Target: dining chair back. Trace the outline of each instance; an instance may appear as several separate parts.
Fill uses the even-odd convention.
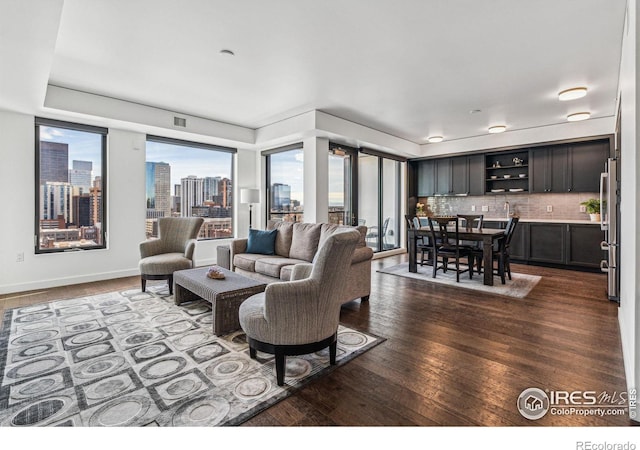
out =
[[[459,277],[460,273],[469,272],[469,279],[473,276],[471,249],[461,244],[459,237],[459,219],[456,217],[435,217],[429,219],[430,242],[431,258],[433,266],[433,271],[432,275],[435,279],[437,271],[441,269],[445,273],[449,270],[448,263],[450,258],[455,260],[456,281],[459,282]],[[467,259],[467,269],[460,268],[460,261],[463,257]]]

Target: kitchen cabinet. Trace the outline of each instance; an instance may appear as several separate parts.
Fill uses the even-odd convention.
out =
[[[519,222],[516,226],[511,240],[510,247],[510,258],[513,260],[526,260],[526,245],[528,241],[527,238],[529,230],[528,228],[529,224],[524,222]]]
[[[496,154],[491,154],[486,156],[486,167],[485,171],[486,175],[486,193],[490,194],[510,192],[508,193],[529,192],[529,153],[527,149],[513,152],[504,152]]]
[[[600,246],[605,237],[603,232],[600,228],[599,224],[589,225],[591,224],[568,224],[568,244],[566,258],[566,264],[586,267],[599,268],[601,260],[606,259],[606,255]]]
[[[418,178],[417,182],[418,196],[421,197],[433,196],[435,193],[435,160],[425,160],[419,162],[417,166],[417,176]]]
[[[485,191],[485,156],[481,154],[479,155],[473,155],[468,157],[468,188],[469,194],[474,196],[483,195]]]
[[[526,223],[522,230],[525,234],[524,243],[525,254],[518,254],[517,246],[513,243],[516,239],[515,234],[512,242],[512,259],[532,263],[536,262],[580,268],[592,268],[596,269],[600,267],[600,261],[606,257],[600,246],[605,234],[597,224],[551,223]]]
[[[601,250],[600,245],[605,236],[598,223],[552,223],[526,222],[520,221],[515,229],[510,246],[510,259],[516,263],[548,265],[576,268],[599,269],[601,260],[606,258],[605,253]],[[484,222],[484,228],[506,228],[507,219],[498,221],[488,220]]]
[[[531,150],[531,162],[532,192],[540,193],[547,192],[599,192],[600,173],[604,170],[609,151],[609,140],[599,140],[588,142],[542,147]]]
[[[527,245],[527,261],[557,264],[564,264],[565,260],[566,246],[566,224],[552,223],[529,223],[529,237]]]
[[[469,192],[469,161],[467,156],[444,158],[433,160],[434,186],[435,195],[467,195]],[[430,187],[430,181],[425,181],[425,187]],[[425,168],[425,172],[428,177],[427,167]]]

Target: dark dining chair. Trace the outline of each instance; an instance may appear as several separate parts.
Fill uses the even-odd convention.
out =
[[[481,231],[483,227],[483,222],[484,214],[458,214],[457,218],[464,220],[464,227],[466,231],[474,230]],[[473,260],[478,260],[477,268],[477,272],[481,273],[481,261],[483,257],[483,251],[482,242],[478,241],[469,241],[463,240],[462,244],[469,247],[471,249]],[[470,261],[470,267],[473,268],[473,261]]]
[[[513,237],[517,225],[520,219],[516,217],[511,217],[508,222],[503,237],[497,241],[497,248],[492,249],[492,261],[497,261],[497,268],[492,267],[491,269],[495,274],[500,276],[502,285],[506,283],[506,279],[505,275],[508,276],[509,280],[512,280],[510,268],[510,243]],[[478,271],[481,271],[482,259],[481,257],[478,263]]]
[[[469,272],[469,278],[471,279],[473,275],[473,270],[471,266],[473,262],[473,258],[470,248],[461,244],[459,237],[459,219],[456,217],[436,218],[429,218],[431,260],[433,265],[433,278],[436,277],[437,270],[442,269],[445,274],[448,270],[448,265],[449,259],[455,259],[456,282],[459,282],[459,277],[460,273]],[[467,259],[467,269],[461,269],[460,261],[463,257]],[[438,265],[440,259],[442,264]]]
[[[417,251],[421,251],[421,258],[420,265],[423,266],[425,261],[425,251],[427,254],[430,260],[430,252],[431,248],[428,242],[428,236],[426,241],[424,236],[417,236],[416,241]],[[409,221],[410,225],[410,229],[420,229],[422,225],[418,217],[414,217],[411,221]]]

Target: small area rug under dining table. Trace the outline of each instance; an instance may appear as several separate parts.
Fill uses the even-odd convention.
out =
[[[460,281],[456,282],[455,270],[448,270],[445,274],[442,270],[438,270],[436,278],[432,277],[432,266],[417,266],[417,273],[409,272],[409,268],[407,263],[403,263],[377,270],[377,272],[399,276],[418,280],[461,288],[475,290],[495,294],[518,298],[525,298],[529,293],[541,279],[540,276],[524,274],[512,273],[512,280],[506,279],[506,283],[502,285],[499,277],[495,277],[493,286],[484,285],[482,274],[475,274],[470,280],[468,272],[460,274]]]

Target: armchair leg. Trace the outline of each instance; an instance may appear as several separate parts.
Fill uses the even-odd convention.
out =
[[[284,386],[284,381],[285,369],[286,357],[284,351],[281,349],[276,347],[275,356],[276,375],[277,381],[277,386]]]
[[[330,363],[331,365],[335,365],[336,364],[337,344],[337,339],[336,341],[335,341],[329,346],[330,358]]]
[[[257,352],[255,348],[250,346],[249,349],[250,358],[252,359],[256,359],[257,355]]]
[[[173,295],[173,274],[169,274],[171,275],[168,275],[168,286],[170,295]]]
[[[142,275],[141,277],[141,288],[142,292],[146,292],[146,280]]]
[[[368,302],[370,297],[370,295],[366,295],[361,297],[361,302]]]

